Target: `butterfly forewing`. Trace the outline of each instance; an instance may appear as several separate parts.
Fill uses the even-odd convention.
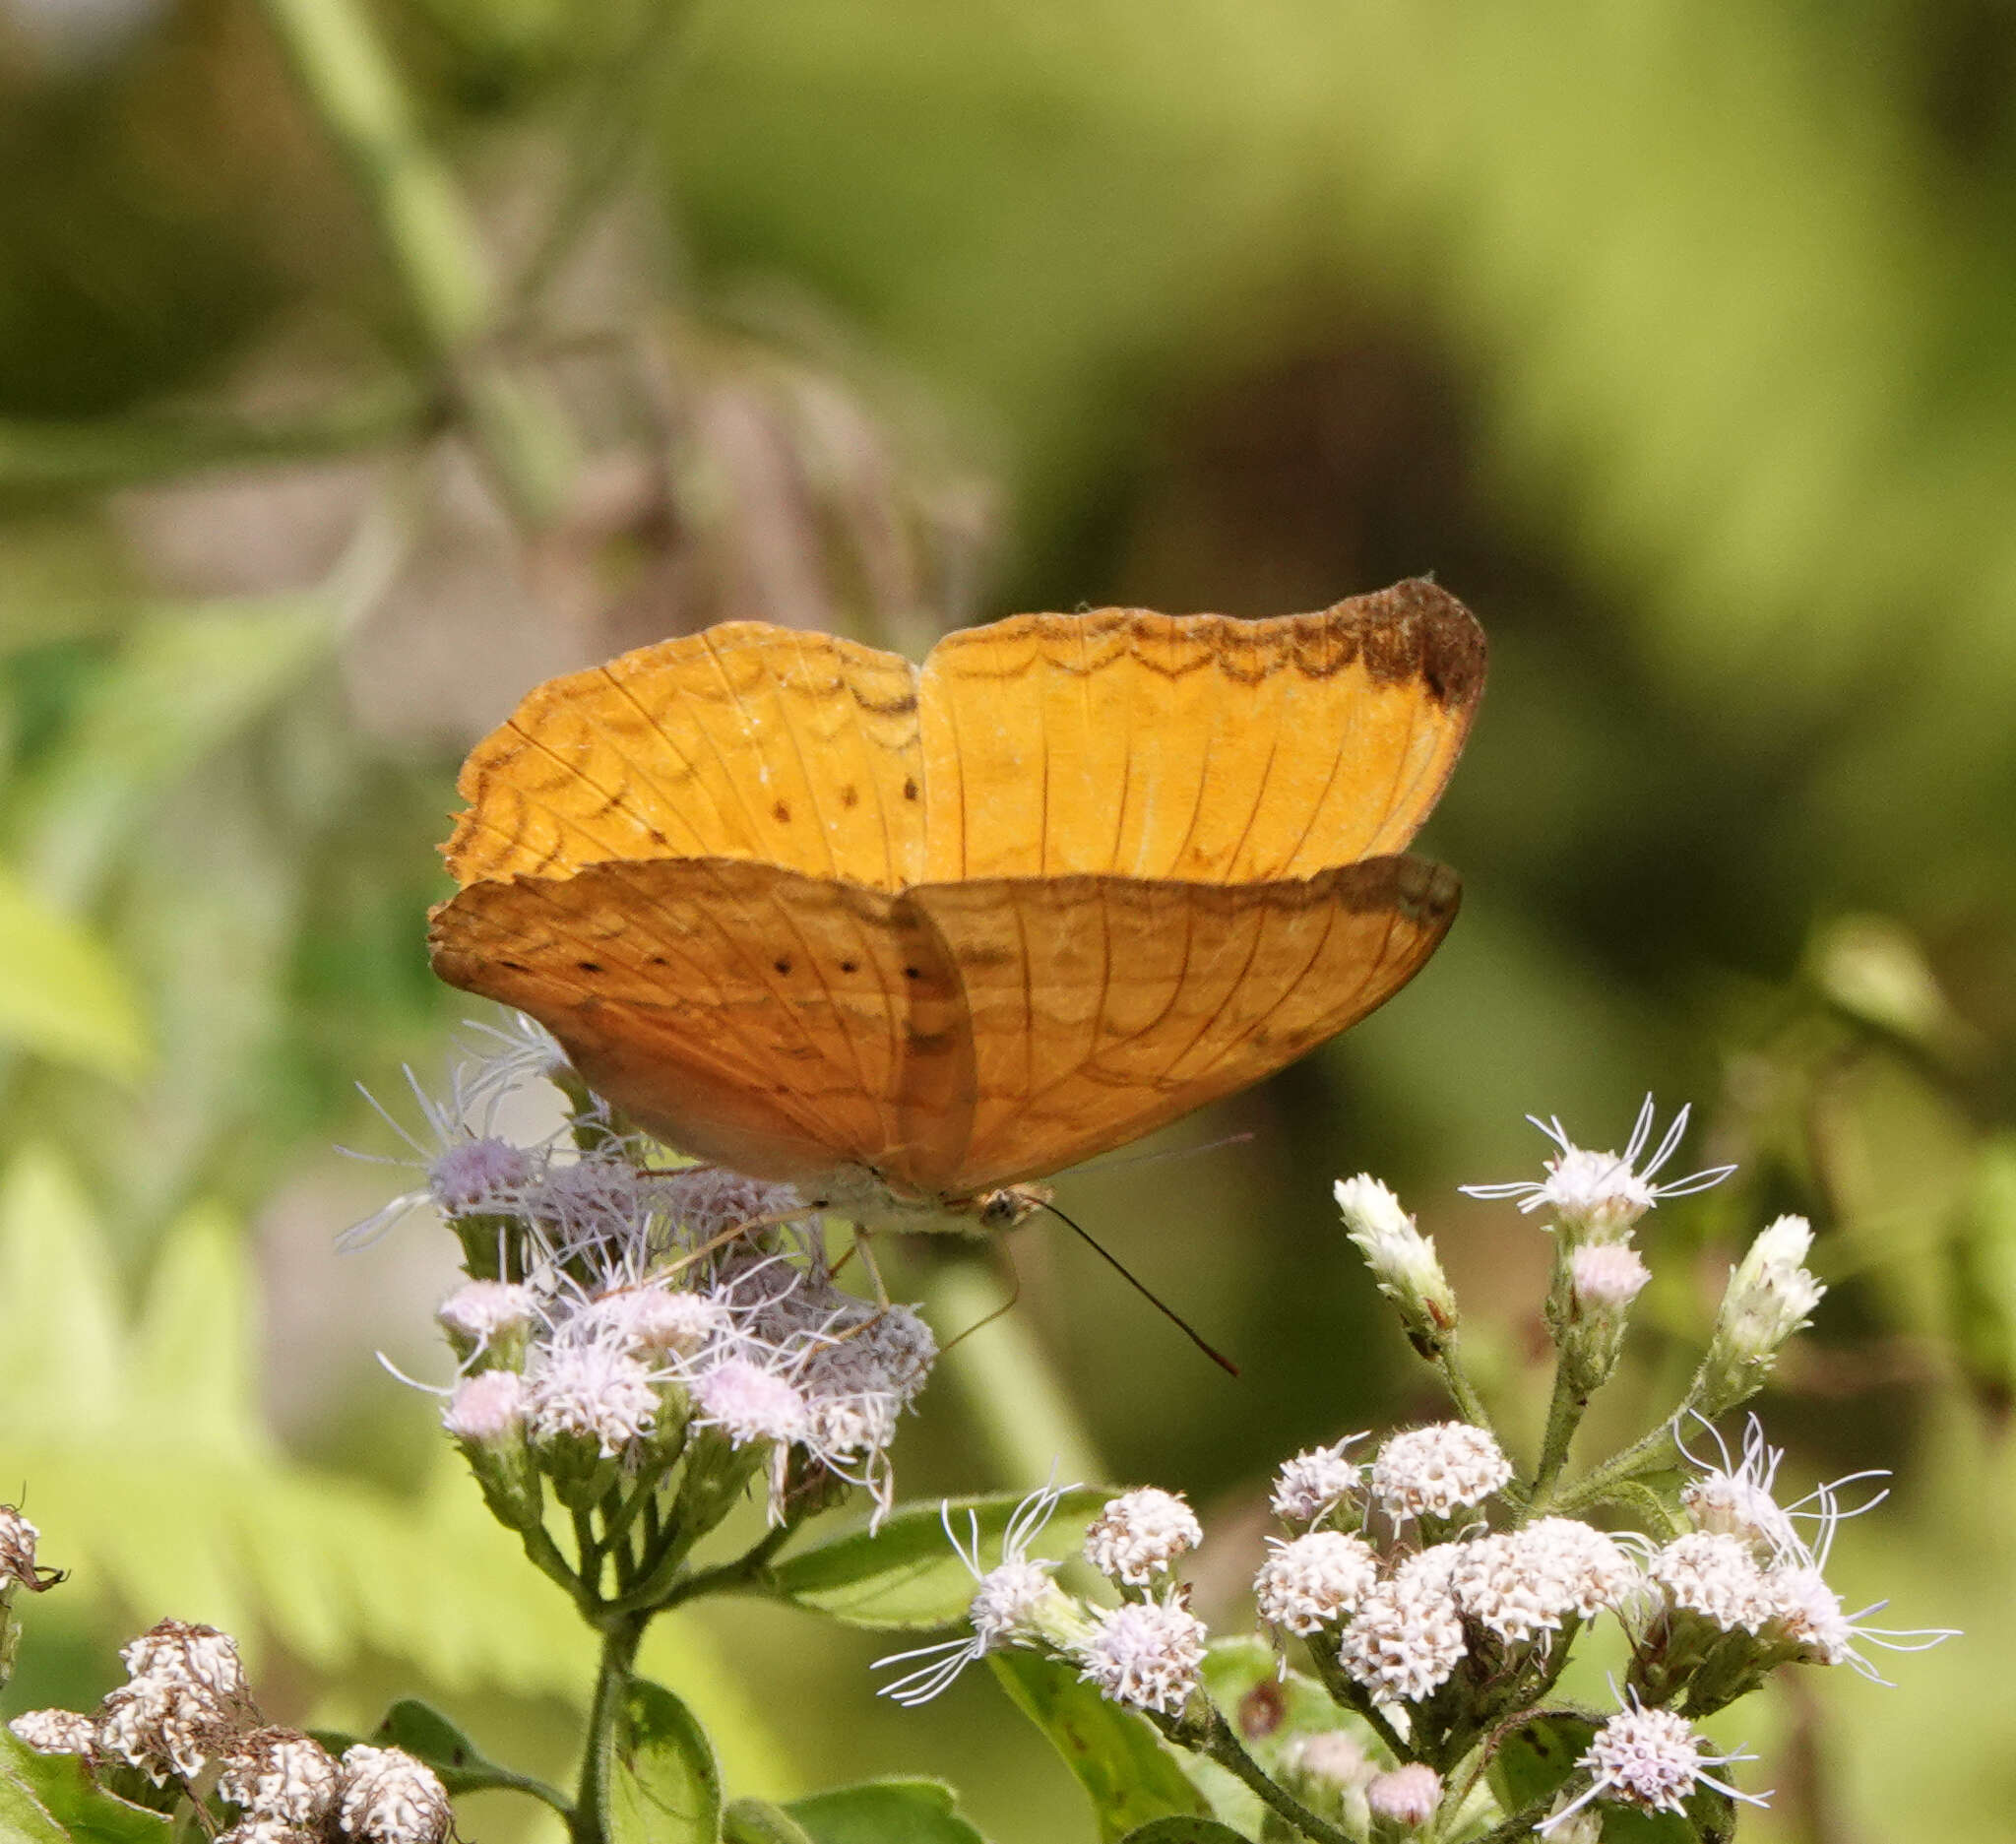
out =
[[[1239,884],[1296,877],[1402,848],[1418,830],[1453,767],[1482,686],[1482,638],[1468,610],[1432,584],[1417,581],[1313,614],[1253,621],[1110,608],[1082,615],[1025,615],[947,637],[931,653],[920,681],[928,880],[1115,872],[1145,879]]]
[[[902,658],[839,638],[744,621],[664,643],[536,687],[508,722],[472,751],[457,786],[471,806],[444,850],[459,883],[521,874],[560,878],[596,861],[692,857],[754,858],[888,890],[916,879],[922,863],[922,797],[914,668]]]

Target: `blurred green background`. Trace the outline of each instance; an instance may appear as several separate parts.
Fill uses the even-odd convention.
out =
[[[2002,1661],[2016,1637],[2008,1416],[2016,1341],[2016,10],[2005,0],[1467,6],[1386,0],[0,0],[0,1452],[71,1584],[37,1604],[8,1709],[95,1697],[116,1675],[108,1646],[167,1612],[236,1630],[273,1718],[364,1723],[399,1689],[442,1698],[492,1751],[563,1773],[589,1678],[562,1602],[492,1536],[419,1397],[372,1362],[445,1374],[427,1326],[451,1254],[426,1223],[338,1259],[333,1235],[412,1177],[331,1150],[401,1151],[356,1094],[437,1079],[467,1001],[432,985],[421,943],[459,754],[539,676],[718,618],[757,614],[904,646],[1009,609],[1124,604],[1273,614],[1432,570],[1487,626],[1493,676],[1478,733],[1423,845],[1464,872],[1466,913],[1428,973],[1375,1020],[1168,1142],[1236,1144],[1066,1180],[1065,1203],[1246,1367],[1231,1384],[1051,1227],[1016,1237],[1021,1324],[1049,1352],[1112,1479],[1183,1488],[1207,1514],[1199,1607],[1236,1623],[1274,1464],[1302,1444],[1434,1410],[1335,1225],[1330,1179],[1370,1168],[1421,1212],[1474,1310],[1485,1367],[1530,1430],[1543,1237],[1507,1206],[1463,1201],[1458,1182],[1538,1175],[1531,1110],[1613,1145],[1646,1092],[1698,1107],[1691,1160],[1741,1160],[1740,1179],[1647,1226],[1658,1278],[1609,1430],[1631,1432],[1673,1395],[1734,1249],[1777,1210],[1809,1212],[1832,1294],[1763,1408],[1795,1484],[1889,1465],[1892,1501],[1842,1536],[1833,1570],[1851,1608],[1890,1596],[1896,1623],[1969,1629],[1885,1688],[1812,1670],[1752,1714],[1758,1839],[2001,1838],[2016,1777]],[[872,1700],[863,1640],[759,1607],[682,1616],[645,1660],[713,1720],[735,1792],[783,1795],[879,1771],[947,1775],[997,1844],[1091,1836],[1072,1784],[980,1673],[915,1714]],[[1015,1486],[957,1388],[941,1384],[897,1452],[906,1494]],[[475,1803],[466,1832],[526,1836],[523,1813]]]

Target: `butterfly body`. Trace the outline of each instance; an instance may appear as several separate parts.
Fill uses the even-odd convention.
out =
[[[1018,617],[947,637],[922,667],[836,638],[742,622],[668,643],[539,688],[468,760],[460,786],[471,804],[445,851],[463,890],[432,916],[433,964],[445,980],[525,1009],[554,1031],[590,1085],[679,1149],[778,1180],[869,1227],[1001,1227],[1036,1207],[1030,1183],[1259,1079],[1380,1004],[1421,965],[1455,916],[1454,873],[1400,854],[1452,767],[1481,684],[1482,641],[1466,610],[1430,584],[1407,584],[1317,614],[1252,622],[1120,610]]]

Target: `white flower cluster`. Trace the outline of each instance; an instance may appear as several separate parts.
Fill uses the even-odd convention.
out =
[[[130,1680],[104,1699],[95,1717],[58,1709],[28,1711],[8,1724],[15,1737],[37,1751],[80,1754],[97,1766],[120,1763],[144,1773],[157,1787],[177,1779],[185,1791],[214,1761],[217,1795],[241,1814],[217,1837],[220,1844],[446,1844],[453,1812],[440,1779],[424,1764],[399,1749],[353,1746],[338,1760],[305,1733],[264,1724],[250,1695],[236,1644],[216,1628],[166,1619],[121,1649]]]

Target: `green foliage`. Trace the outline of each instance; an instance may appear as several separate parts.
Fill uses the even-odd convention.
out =
[[[947,1625],[963,1619],[974,1595],[975,1578],[948,1541],[946,1519],[962,1544],[976,1527],[983,1567],[998,1558],[1003,1535],[1022,1501],[1020,1494],[998,1494],[897,1507],[874,1531],[861,1530],[800,1548],[771,1571],[772,1592],[791,1604],[869,1629],[908,1629]],[[1060,1558],[1074,1554],[1109,1492],[1096,1488],[1077,1488],[1059,1496],[1055,1513],[1030,1547],[1031,1557]]]
[[[1171,1815],[1201,1815],[1206,1803],[1144,1718],[1109,1701],[1067,1667],[1026,1651],[1008,1650],[990,1653],[988,1662],[1010,1698],[1045,1736],[1077,1779],[1091,1803],[1102,1840],[1110,1842],[1154,1819]]]
[[[953,1789],[938,1781],[916,1779],[892,1779],[838,1789],[791,1802],[787,1811],[811,1844],[985,1844],[979,1831],[959,1814]]]
[[[39,903],[8,872],[0,868],[0,1043],[115,1078],[137,1073],[145,1054],[145,1032],[138,1004],[119,966],[94,932]]]
[[[669,1691],[644,1679],[631,1680],[614,1733],[605,1822],[609,1844],[710,1844],[721,1835],[723,1802],[720,1771],[708,1737],[684,1703]]]
[[[167,1844],[170,1826],[164,1815],[127,1803],[99,1788],[78,1755],[37,1753],[0,1727],[0,1844]]]
[[[394,1703],[368,1737],[355,1737],[333,1731],[318,1731],[315,1738],[334,1755],[339,1756],[350,1746],[360,1741],[379,1748],[397,1748],[429,1767],[451,1795],[497,1789],[525,1792],[564,1811],[565,1799],[543,1784],[486,1758],[476,1745],[449,1719],[419,1699],[404,1698]]]
[[[1492,1757],[1488,1773],[1492,1792],[1505,1812],[1515,1813],[1551,1797],[1564,1783],[1586,1749],[1598,1726],[1593,1721],[1570,1715],[1553,1715],[1530,1721],[1505,1738]]]
[[[1243,1844],[1248,1835],[1211,1818],[1192,1816],[1170,1816],[1154,1820],[1125,1834],[1122,1844]]]

